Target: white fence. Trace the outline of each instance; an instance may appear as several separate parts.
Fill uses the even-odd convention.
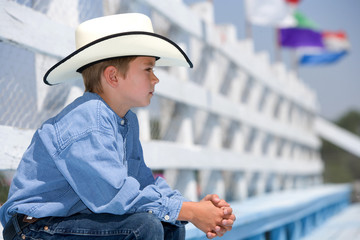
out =
[[[317,114],[316,95],[303,82],[281,64],[270,64],[266,53],[254,53],[251,40],[237,40],[234,25],[218,26],[213,24],[213,11],[211,3],[207,1],[190,8],[178,0],[157,1],[153,0],[119,1],[112,0],[96,1],[64,0],[42,1],[22,1],[22,5],[12,1],[0,0],[0,45],[2,65],[0,79],[0,124],[21,128],[37,128],[42,121],[50,117],[82,92],[81,82],[53,87],[44,86],[42,77],[46,70],[62,57],[74,50],[74,28],[80,21],[100,15],[134,11],[146,13],[152,18],[155,31],[173,39],[183,47],[194,64],[194,69],[171,68],[157,69],[156,73],[160,80],[152,103],[148,108],[136,109],[141,124],[140,129],[146,161],[151,168],[164,174],[168,181],[194,201],[208,192],[215,192],[229,200],[240,200],[251,196],[284,189],[301,188],[320,184],[323,166],[319,153],[320,142],[313,127]],[[5,163],[12,160],[0,159],[0,169],[5,169]],[[17,59],[10,57],[16,52]]]

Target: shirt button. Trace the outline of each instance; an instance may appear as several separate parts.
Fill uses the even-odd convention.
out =
[[[123,125],[125,124],[125,120],[121,120],[120,124]]]
[[[152,214],[154,212],[151,210],[149,210],[148,213]]]
[[[167,222],[170,218],[168,215],[165,215],[164,218]]]

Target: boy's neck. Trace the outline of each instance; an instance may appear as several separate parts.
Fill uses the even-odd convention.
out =
[[[125,106],[125,104],[119,104],[117,100],[116,102],[116,98],[113,98],[109,96],[103,92],[104,93],[97,93],[107,104],[119,117],[123,118],[130,109],[129,107]]]

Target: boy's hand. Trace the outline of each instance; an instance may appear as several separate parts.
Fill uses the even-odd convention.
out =
[[[235,220],[235,215],[232,214],[232,209],[230,208],[222,208],[224,211],[224,216],[221,222],[222,223],[215,227],[215,230],[207,232],[206,236],[210,239],[214,238],[218,236],[220,237],[224,235],[227,231],[230,231]]]
[[[183,202],[183,204],[178,217],[178,220],[182,220],[189,221],[194,224],[194,225],[205,233],[212,232],[216,232],[217,226],[221,225],[224,218],[224,210],[215,206],[211,201],[201,201],[199,202]]]
[[[205,233],[207,237],[211,239],[217,236],[222,236],[228,231],[232,229],[232,226],[235,220],[235,216],[232,212],[232,209],[229,204],[225,201],[220,199],[217,195],[208,195],[203,199],[199,202],[183,202],[183,204],[178,217],[178,220],[189,221],[193,223],[194,225]]]
[[[207,232],[207,236],[210,240],[211,239],[217,236],[222,236],[224,235],[226,231],[230,231],[234,222],[236,219],[235,215],[232,213],[232,209],[228,203],[224,200],[219,198],[218,195],[214,194],[210,194],[206,196],[200,201],[211,201],[216,207],[220,208],[224,211],[224,215],[223,220],[222,220],[220,225],[215,227],[215,231],[213,231]]]

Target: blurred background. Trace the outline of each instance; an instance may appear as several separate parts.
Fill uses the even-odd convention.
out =
[[[347,35],[350,46],[346,56],[334,62],[310,65],[303,65],[295,63],[300,56],[296,49],[276,46],[278,24],[264,22],[252,24],[247,20],[246,1],[226,0],[213,0],[215,23],[220,24],[232,23],[236,26],[237,38],[242,39],[251,38],[254,42],[254,48],[256,52],[267,52],[271,63],[279,61],[285,64],[287,68],[296,71],[297,75],[312,89],[316,92],[319,109],[319,115],[360,137],[360,69],[358,65],[360,61],[360,29],[357,24],[360,20],[360,2],[356,0],[337,1],[333,0],[310,0],[292,1],[296,4],[296,10],[304,15],[318,31],[343,31]],[[352,182],[360,179],[360,158],[322,138],[321,156],[325,163],[324,182]],[[202,0],[184,0],[184,2],[191,5]],[[276,2],[268,1],[275,6]]]

